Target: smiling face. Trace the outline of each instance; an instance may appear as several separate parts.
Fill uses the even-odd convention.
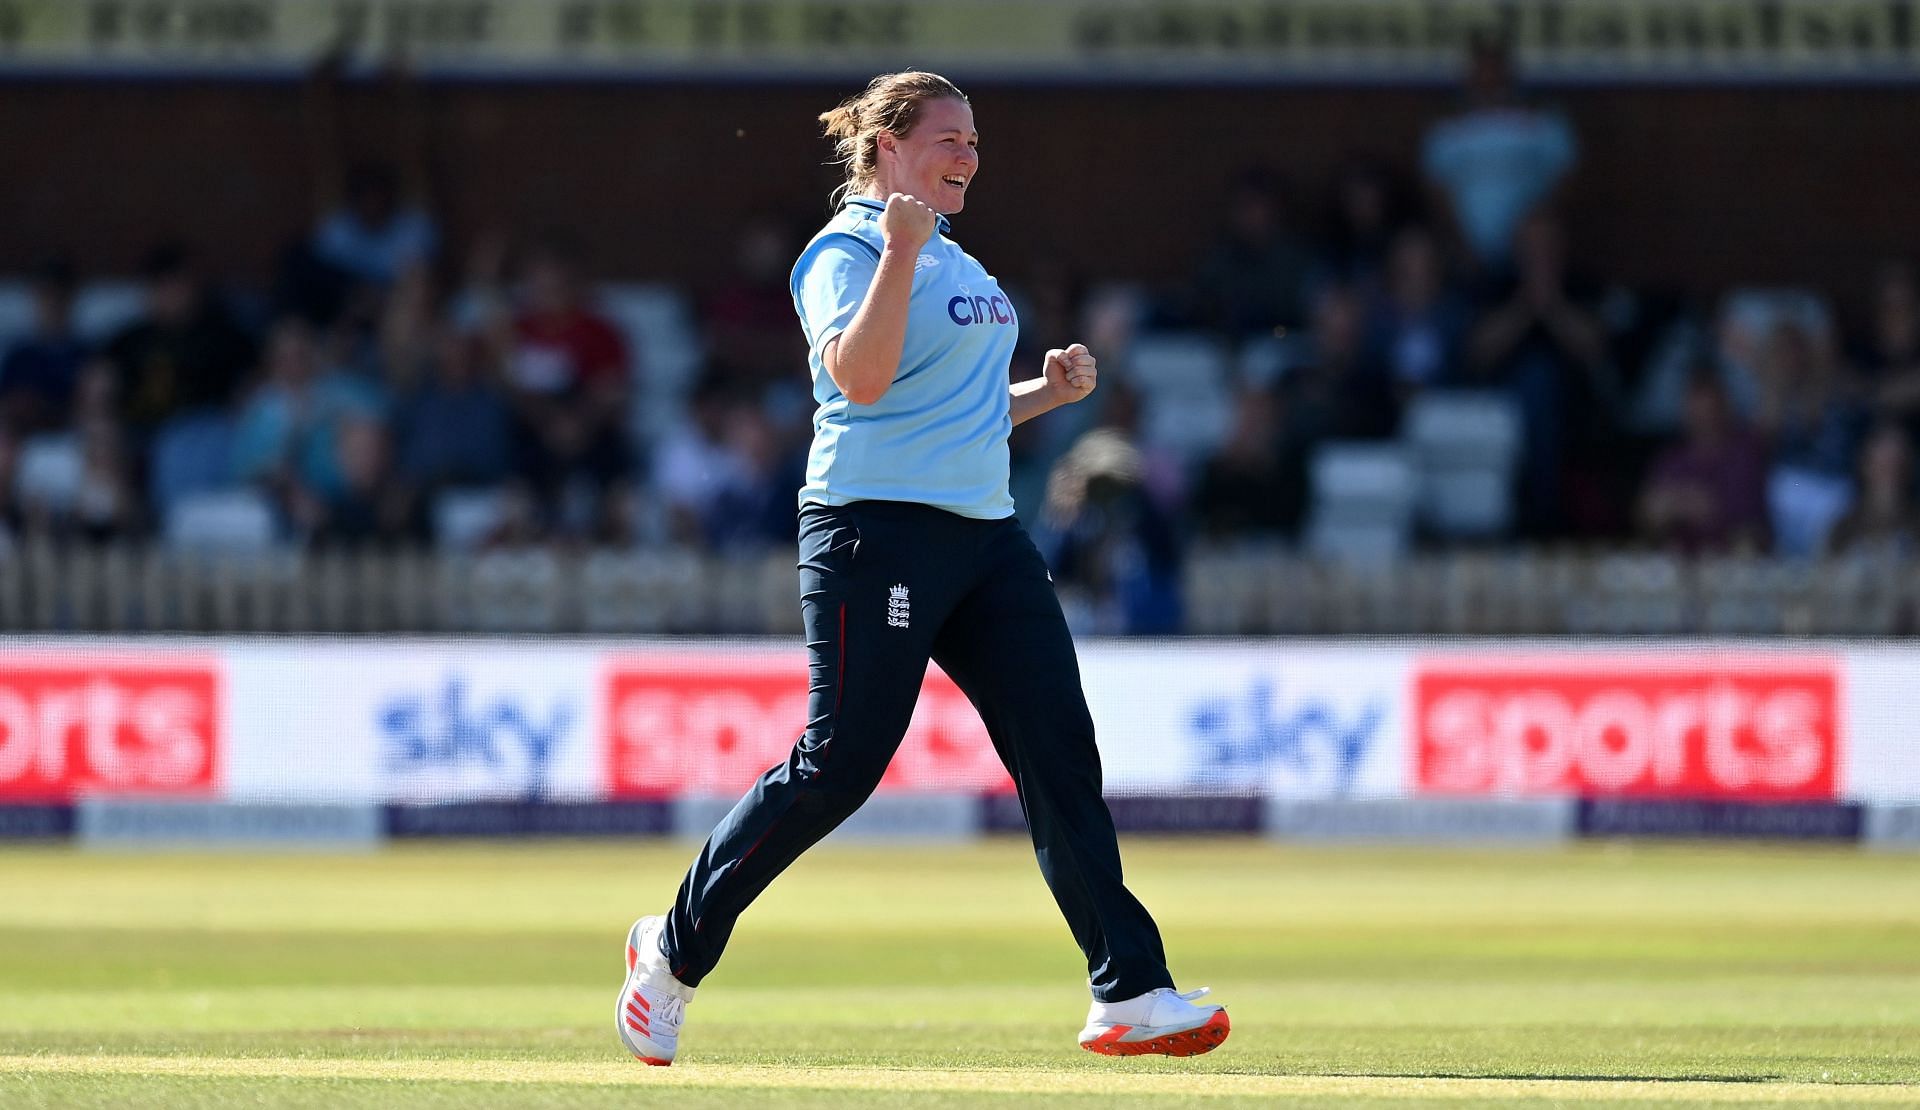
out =
[[[896,192],[912,195],[942,214],[960,213],[979,166],[978,140],[969,103],[948,97],[925,102],[907,136],[883,130],[878,137],[878,159],[873,187],[880,198]]]

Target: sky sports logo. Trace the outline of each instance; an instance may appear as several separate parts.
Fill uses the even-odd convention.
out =
[[[606,689],[606,778],[613,797],[736,796],[768,768],[786,761],[809,716],[808,672],[787,653],[738,653],[695,666],[671,657],[635,658],[611,666]],[[878,788],[881,793],[940,792],[1010,793],[1013,788],[974,708],[952,680],[935,666],[928,669],[909,727]]]
[[[385,769],[395,777],[394,788],[402,796],[468,795],[538,797],[547,794],[557,762],[581,714],[567,697],[538,698],[524,692],[480,689],[467,675],[451,670],[434,687],[396,693],[380,702],[375,711],[375,728],[380,738]]]
[[[83,665],[55,666],[0,659],[0,800],[49,801],[104,794],[201,795],[212,792],[217,782],[222,742],[219,678],[214,663],[183,659],[161,665],[125,658],[102,658]]]
[[[1673,798],[1767,801],[1823,800],[1835,797],[1843,734],[1834,661],[1771,656],[1673,657],[1670,662],[1639,656],[1612,660],[1533,659],[1426,663],[1416,672],[1412,724],[1417,788],[1427,794]]]
[[[1377,748],[1387,710],[1385,696],[1330,696],[1305,683],[1283,691],[1279,683],[1265,675],[1252,679],[1239,693],[1206,697],[1196,701],[1186,717],[1194,756],[1190,777],[1198,785],[1226,784],[1294,797],[1340,797],[1353,793],[1363,762]]]

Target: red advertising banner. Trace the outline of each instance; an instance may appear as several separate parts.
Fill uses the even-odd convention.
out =
[[[99,794],[205,794],[214,790],[223,738],[217,663],[170,660],[163,666],[121,656],[53,664],[0,654],[0,800],[64,800]]]
[[[701,655],[696,663],[614,659],[607,676],[608,783],[613,797],[665,797],[683,794],[731,795],[740,793],[771,765],[784,761],[806,724],[808,674],[804,656],[784,652]],[[879,787],[882,792],[1011,792],[1012,787],[975,710],[953,682],[936,667],[929,669],[911,725]]]
[[[1817,800],[1834,798],[1843,739],[1836,661],[1821,658],[1765,656],[1675,656],[1588,658],[1567,655],[1467,661],[1425,659],[1416,663],[1412,719],[1415,787],[1421,793],[1457,795],[1559,795],[1761,800]]]

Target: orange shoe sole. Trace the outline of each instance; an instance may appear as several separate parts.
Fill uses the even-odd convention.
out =
[[[1226,1012],[1222,1009],[1200,1027],[1143,1041],[1128,1042],[1120,1039],[1130,1031],[1130,1027],[1117,1027],[1092,1040],[1081,1042],[1081,1047],[1094,1053],[1113,1056],[1128,1056],[1154,1054],[1176,1057],[1196,1056],[1209,1052],[1224,1042],[1230,1033],[1230,1023]]]

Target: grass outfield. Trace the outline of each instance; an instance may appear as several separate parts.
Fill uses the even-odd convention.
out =
[[[689,848],[625,843],[404,845],[366,856],[101,856],[54,848],[0,849],[0,1106],[607,1107],[1261,1107],[1292,1101],[1405,1107],[1618,1102],[1697,1105],[1920,1104],[1920,858],[1838,849],[1584,845],[1565,849],[1493,852],[1283,848],[1251,841],[1129,842],[1131,882],[1160,918],[1182,985],[1212,985],[1235,1019],[1225,1047],[1197,1060],[1095,1058],[1073,1044],[1086,1005],[1079,958],[1023,844],[1010,839],[957,848],[819,849],[780,881],[742,922],[726,961],[690,1008],[681,1064],[654,1070],[627,1060],[611,1029],[626,925],[670,896]]]

